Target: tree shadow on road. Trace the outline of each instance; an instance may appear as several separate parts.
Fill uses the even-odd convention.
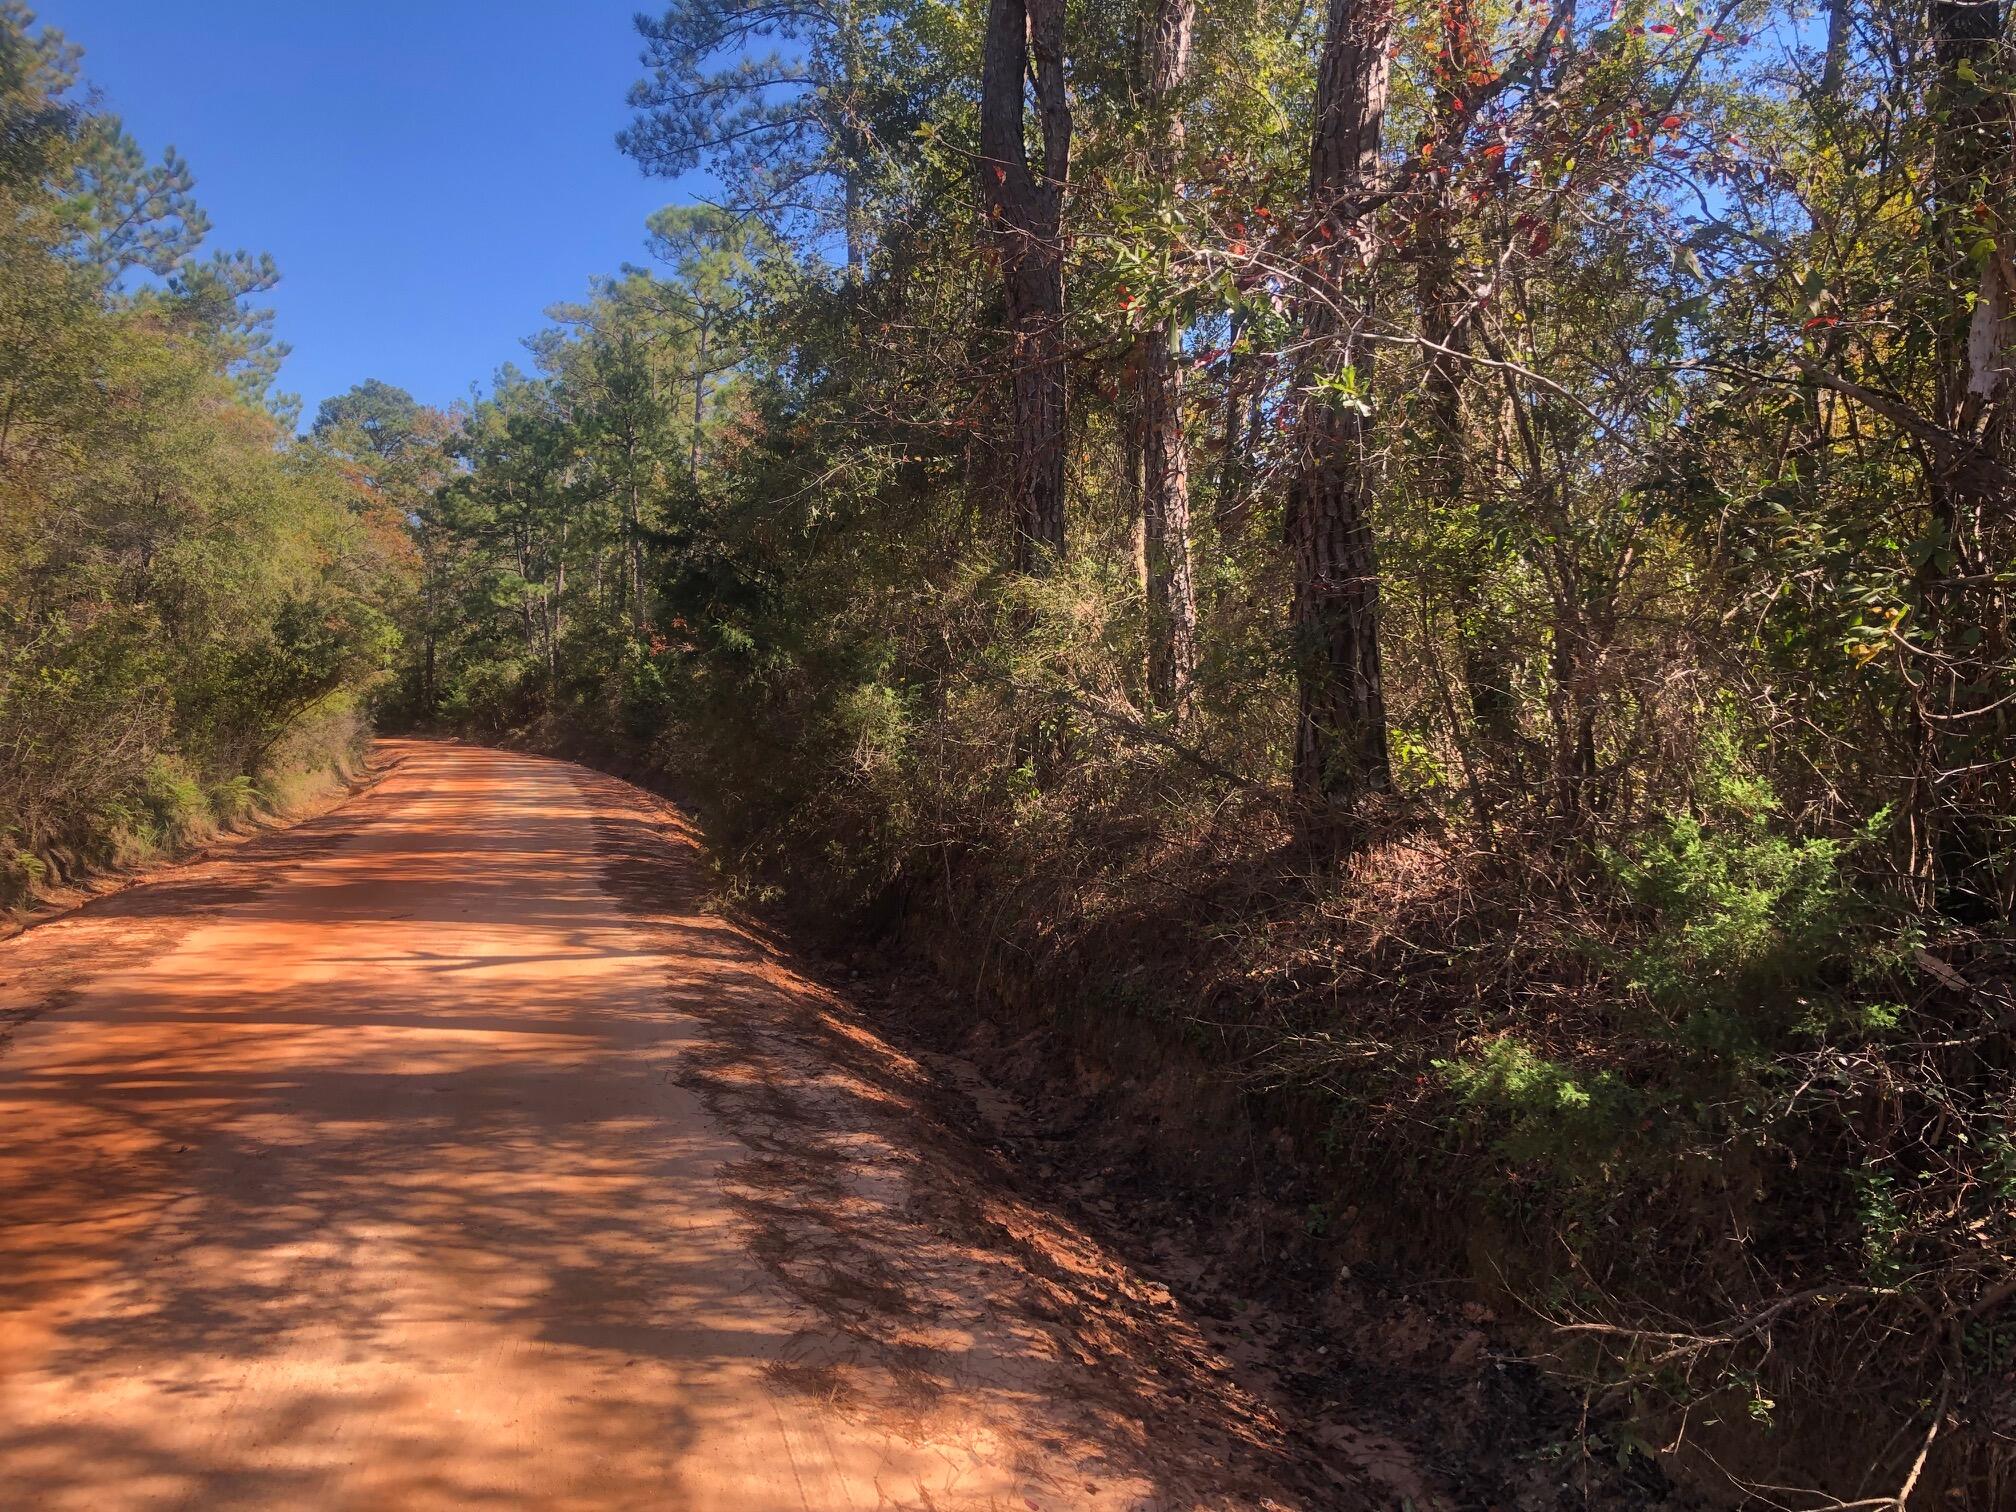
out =
[[[1148,1486],[1142,1506],[1341,1509],[1372,1504],[1359,1483],[1341,1481],[1263,1405],[1245,1394],[1164,1289],[1147,1284],[973,1137],[930,1072],[877,1035],[847,1002],[799,977],[765,945],[722,922],[719,936],[739,943],[741,972],[761,987],[716,998],[666,987],[671,1000],[711,1031],[684,1055],[684,1076],[749,1154],[722,1171],[751,1248],[775,1279],[817,1317],[773,1374],[779,1383],[926,1436],[942,1430],[939,1417],[988,1401],[1000,1428],[1050,1459],[1063,1506],[1105,1477]],[[599,824],[608,885],[656,930],[692,930],[703,883],[689,831],[671,810]]]

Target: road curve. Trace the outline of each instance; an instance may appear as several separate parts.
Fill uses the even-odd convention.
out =
[[[1290,1506],[1265,1473],[1271,1430],[1259,1408],[1205,1409],[1181,1375],[1199,1350],[1177,1321],[1134,1323],[1143,1292],[1083,1234],[986,1185],[916,1109],[917,1068],[823,1009],[818,995],[754,940],[708,914],[675,816],[626,785],[563,763],[451,744],[391,742],[388,776],[340,813],[237,857],[123,893],[0,947],[0,1011],[22,1016],[0,1073],[0,1506],[104,1512],[130,1508],[658,1508],[724,1512]],[[1166,1413],[1191,1413],[1170,1449]]]

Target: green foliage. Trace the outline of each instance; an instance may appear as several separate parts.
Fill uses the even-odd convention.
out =
[[[185,762],[172,755],[164,754],[155,756],[144,773],[137,795],[139,819],[144,827],[138,837],[149,851],[176,849],[203,834],[214,818],[201,781]]]
[[[1772,1042],[1786,1027],[1810,1016],[1800,995],[1846,965],[1868,911],[1843,868],[1850,844],[1830,837],[1795,840],[1771,832],[1761,817],[1727,830],[1709,828],[1690,816],[1679,816],[1608,856],[1611,871],[1628,896],[1656,921],[1624,966],[1629,985],[1644,992],[1684,1039],[1707,1048],[1736,1049]]]
[[[864,775],[880,770],[899,771],[912,738],[910,714],[901,691],[879,683],[871,683],[844,690],[834,699],[833,736],[849,750],[854,764]]]
[[[359,697],[386,671],[398,643],[392,623],[407,554],[403,521],[383,513],[326,452],[291,442],[261,402],[278,355],[241,301],[273,281],[270,261],[238,255],[196,260],[205,221],[188,196],[188,169],[173,159],[151,168],[117,123],[76,97],[78,53],[14,5],[0,9],[0,98],[8,144],[0,156],[0,649],[0,830],[17,853],[71,864],[171,849],[248,809],[254,779],[319,705]],[[50,866],[10,867],[0,902],[40,882]],[[160,279],[128,295],[119,278],[138,268]],[[293,759],[321,759],[293,744]]]
[[[1541,1054],[1511,1035],[1485,1043],[1471,1056],[1436,1061],[1435,1067],[1462,1105],[1483,1117],[1496,1136],[1497,1145],[1508,1159],[1568,1175],[1596,1175],[1610,1171],[1625,1157],[1619,1145],[1639,1106],[1638,1098],[1609,1071],[1581,1073]]]
[[[1890,1285],[1900,1279],[1904,1270],[1903,1246],[1912,1224],[1898,1198],[1894,1174],[1865,1166],[1851,1173],[1861,1234],[1861,1247],[1865,1278],[1872,1285]]]

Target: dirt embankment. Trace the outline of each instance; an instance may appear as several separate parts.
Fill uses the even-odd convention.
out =
[[[66,915],[79,908],[142,884],[174,878],[185,883],[188,867],[235,859],[237,853],[331,814],[376,785],[401,758],[382,750],[351,765],[333,765],[313,774],[296,774],[286,801],[278,806],[253,810],[232,823],[188,843],[125,865],[90,865],[73,858],[60,882],[35,886],[0,910],[0,942]],[[274,853],[255,849],[246,858],[256,864]]]

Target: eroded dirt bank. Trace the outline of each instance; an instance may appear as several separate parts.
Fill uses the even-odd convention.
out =
[[[558,762],[452,745],[389,743],[394,771],[342,813],[124,894],[0,946],[0,1011],[17,1024],[0,1077],[0,1479],[6,1505],[37,1508],[466,1507],[761,1509],[1355,1507],[1378,1498],[1251,1395],[1170,1298],[1041,1201],[992,1181],[989,1155],[935,1113],[929,1076],[755,940],[704,912],[694,853],[671,812],[625,784]]]

